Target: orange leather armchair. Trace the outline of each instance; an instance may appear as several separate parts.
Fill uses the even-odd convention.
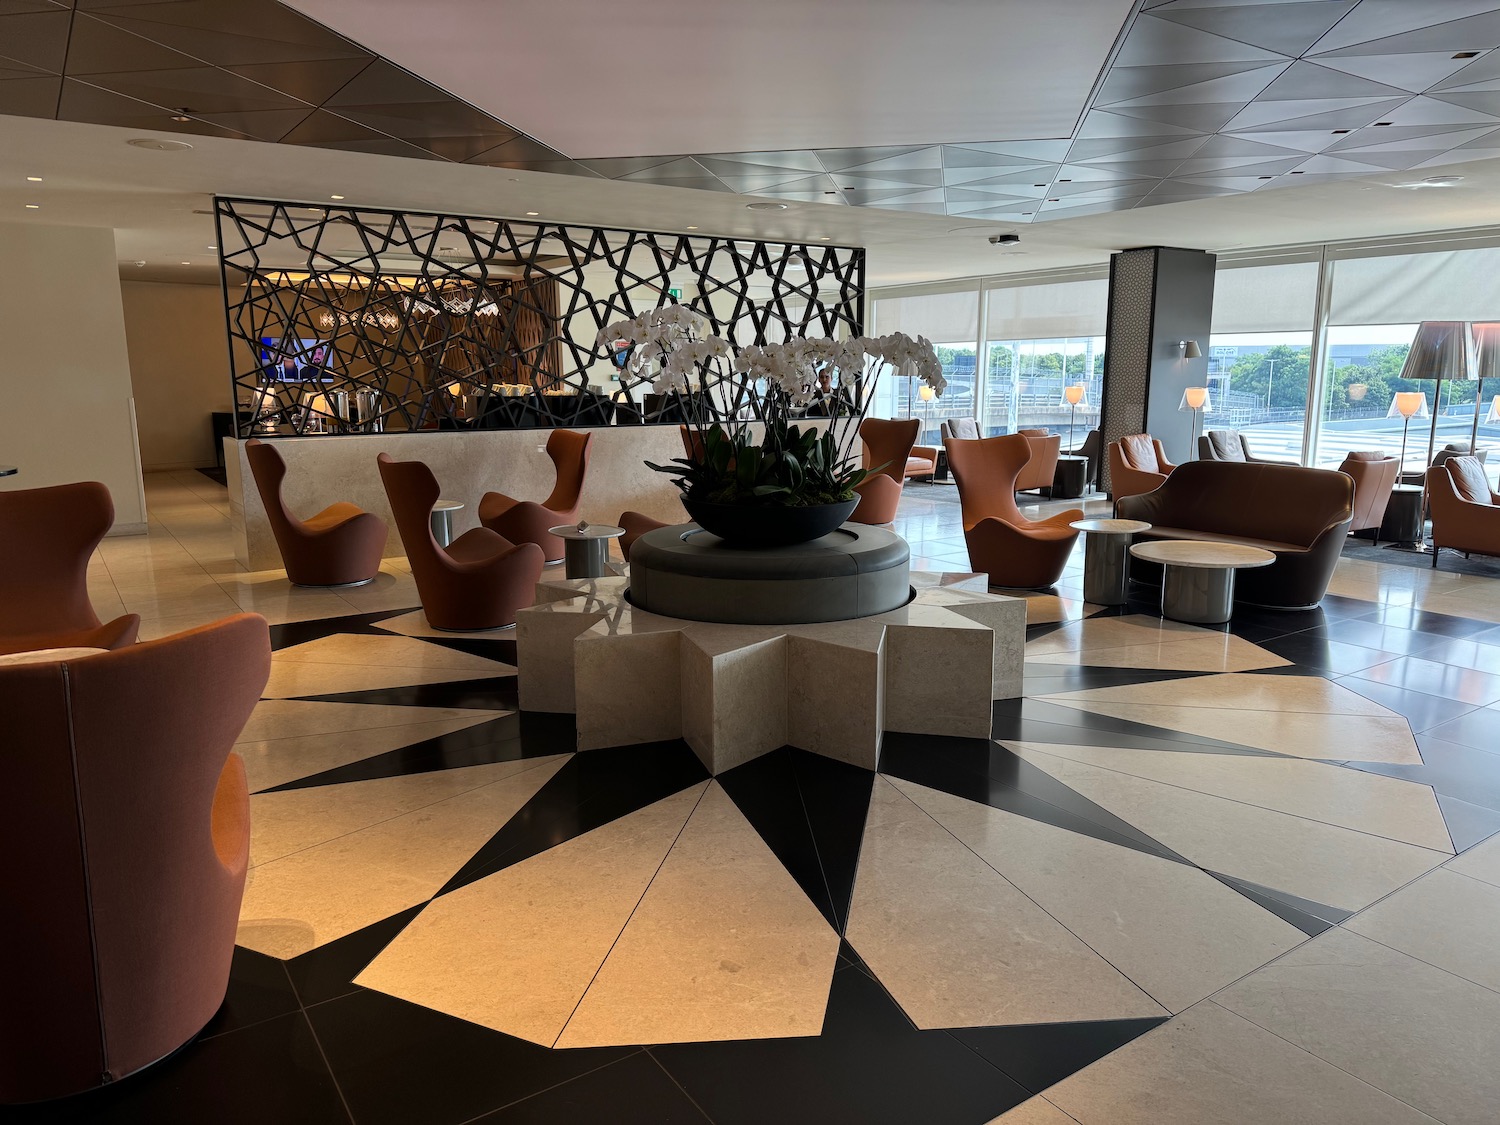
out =
[[[288,509],[282,497],[282,486],[287,470],[283,458],[274,447],[253,438],[246,443],[246,455],[289,579],[295,585],[309,587],[360,585],[369,582],[378,574],[389,531],[383,519],[348,502],[336,502],[303,522]]]
[[[622,556],[628,564],[631,546],[640,536],[658,528],[672,525],[639,512],[630,510],[622,513],[617,524],[625,530],[619,541]],[[684,425],[679,425],[679,433],[686,459],[699,460],[703,455],[703,445],[699,432]]]
[[[1476,457],[1459,456],[1449,458],[1428,471],[1427,482],[1432,524],[1433,566],[1436,568],[1438,551],[1444,547],[1464,552],[1500,556],[1500,496],[1490,488],[1482,463]]]
[[[1053,486],[1062,439],[1060,435],[1053,435],[1042,429],[1023,429],[1016,432],[1025,438],[1031,450],[1031,459],[1022,470],[1016,482],[1016,491],[1032,491],[1049,489]]]
[[[198,1033],[214,1016],[226,994],[249,852],[249,802],[243,761],[231,750],[267,682],[270,664],[269,632],[262,617],[245,614],[162,639],[72,660],[0,667],[0,714],[6,715],[5,816],[0,819],[0,896],[13,918],[0,935],[0,1104],[59,1098],[115,1081],[167,1056]]]
[[[1338,469],[1354,481],[1353,517],[1349,533],[1373,529],[1378,533],[1399,471],[1399,461],[1380,451],[1366,452],[1350,452]]]
[[[517,611],[532,604],[544,564],[542,548],[534,543],[513,544],[487,527],[476,527],[464,533],[445,548],[438,545],[431,532],[430,514],[441,492],[430,469],[419,461],[397,462],[382,452],[376,459],[427,619],[434,628],[457,631],[484,630],[514,625]]]
[[[1015,482],[1032,456],[1032,446],[1022,434],[974,440],[946,439],[948,462],[958,486],[966,538],[972,569],[987,573],[992,586],[1039,589],[1053,585],[1061,575],[1079,533],[1067,525],[1084,517],[1081,509],[1070,509],[1041,521],[1026,520],[1015,503]]]
[[[530,543],[539,546],[548,562],[561,561],[563,541],[549,533],[549,528],[577,522],[581,493],[587,472],[592,434],[556,429],[547,440],[546,451],[554,464],[556,475],[554,488],[546,500],[540,503],[520,500],[498,492],[487,493],[480,501],[478,512],[480,523],[512,543]]]
[[[1147,493],[1160,486],[1176,466],[1167,460],[1161,442],[1144,433],[1124,437],[1108,445],[1111,493],[1116,501],[1124,497]]]
[[[127,614],[103,625],[92,607],[87,584],[88,563],[99,543],[113,524],[114,511],[108,488],[99,482],[83,482],[34,489],[0,492],[0,654],[48,648],[80,647],[114,649],[135,643],[140,623],[139,615]]]
[[[859,433],[863,443],[863,466],[876,471],[858,486],[860,501],[850,518],[852,522],[875,525],[887,524],[895,519],[907,472],[907,466],[920,425],[918,419],[889,419],[867,418],[860,424]]]

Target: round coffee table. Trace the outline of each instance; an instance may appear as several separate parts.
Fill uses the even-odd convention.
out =
[[[430,515],[430,521],[433,535],[439,546],[448,547],[453,541],[453,514],[467,506],[462,502],[446,499],[439,499],[434,505]]]
[[[1149,530],[1152,526],[1149,522],[1123,519],[1093,518],[1073,522],[1068,526],[1085,534],[1084,598],[1086,602],[1104,606],[1126,605],[1128,598],[1128,553],[1131,535]]]
[[[1253,547],[1186,540],[1162,540],[1132,545],[1129,553],[1136,558],[1163,565],[1162,616],[1173,620],[1196,624],[1222,624],[1231,619],[1235,569],[1263,567],[1276,561],[1274,553]]]
[[[623,535],[626,531],[622,527],[607,525],[580,524],[551,527],[549,533],[563,539],[565,543],[565,576],[569,579],[595,578],[602,577],[606,574],[609,541]]]

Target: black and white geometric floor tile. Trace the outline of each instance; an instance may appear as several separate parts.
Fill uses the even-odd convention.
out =
[[[1333,598],[1326,614],[1245,614],[1227,632],[1168,625],[1137,606],[1030,629],[1026,698],[996,704],[993,741],[888,734],[878,774],[786,747],[713,779],[681,741],[575,753],[570,718],[517,712],[513,640],[432,637],[404,611],[276,627],[273,680],[240,745],[252,782],[252,862],[228,1003],[205,1034],[163,1065],[97,1094],[17,1115],[15,1120],[198,1122],[861,1122],[1147,1122],[1133,1110],[1098,1111],[1100,1073],[1128,1087],[1168,1049],[1211,1054],[1249,1035],[1254,1065],[1272,1065],[1259,1027],[1273,1022],[1253,984],[1313,941],[1373,942],[1354,928],[1433,874],[1488,887],[1485,873],[1448,876],[1444,863],[1500,828],[1500,758],[1491,752],[1500,731],[1500,676],[1455,663],[1463,709],[1431,709],[1441,668],[1370,674],[1407,655],[1438,664],[1498,640],[1491,627],[1428,615],[1393,624],[1369,603]],[[1342,1097],[1382,1121],[1433,1100],[1426,1089],[1374,1094]],[[1327,1093],[1357,1067],[1336,1062],[1294,1078]]]

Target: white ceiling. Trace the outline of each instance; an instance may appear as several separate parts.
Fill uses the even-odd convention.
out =
[[[1133,4],[1132,0],[717,0],[670,4],[651,0],[289,0],[298,10],[573,158],[926,144],[992,139],[1042,139],[1070,136]]]
[[[677,232],[698,225],[701,233],[866,246],[869,250],[868,284],[875,286],[1103,263],[1112,251],[1132,246],[1159,244],[1221,250],[1435,231],[1494,224],[1500,212],[1500,159],[1444,168],[1465,178],[1455,189],[1408,190],[1388,185],[1415,182],[1425,173],[1397,173],[1068,219],[1024,229],[1017,252],[1003,252],[986,242],[989,234],[1014,228],[1000,223],[972,223],[951,217],[812,203],[791,203],[784,212],[749,211],[750,196],[207,137],[191,137],[192,151],[167,153],[142,150],[123,143],[141,133],[111,127],[0,116],[0,220],[113,227],[126,278],[205,281],[217,278],[212,218],[204,214],[214,193],[318,202],[340,193],[348,204],[518,218],[535,209],[544,220]],[[27,183],[27,175],[43,176],[42,184]]]

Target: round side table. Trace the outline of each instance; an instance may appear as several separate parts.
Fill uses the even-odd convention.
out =
[[[467,506],[462,502],[440,498],[434,505],[430,517],[433,537],[440,546],[446,547],[453,542],[453,514]]]
[[[1407,547],[1418,545],[1423,541],[1423,500],[1424,488],[1419,485],[1398,485],[1393,487],[1382,524],[1377,534],[1380,538]]]
[[[1130,548],[1131,556],[1163,565],[1162,615],[1170,619],[1191,624],[1223,624],[1230,620],[1233,604],[1234,577],[1236,569],[1263,567],[1276,561],[1273,553],[1253,547],[1182,540],[1162,540],[1136,544]]]
[[[1068,526],[1085,534],[1084,601],[1106,607],[1126,604],[1128,597],[1128,567],[1130,539],[1133,534],[1150,530],[1151,523],[1135,520],[1094,518],[1073,522]]]
[[[565,544],[565,577],[569,579],[598,578],[607,575],[608,542],[623,535],[626,531],[621,526],[581,524],[560,526],[549,528],[549,533],[563,539]]]
[[[1088,461],[1086,457],[1063,454],[1058,457],[1052,485],[1049,492],[1049,499],[1075,499],[1083,496],[1087,487],[1088,469]]]

